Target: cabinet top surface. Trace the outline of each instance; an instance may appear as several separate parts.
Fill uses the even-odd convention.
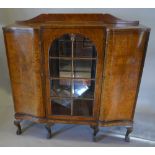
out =
[[[24,29],[31,28],[35,28],[39,29],[41,27],[47,28],[51,27],[49,28],[55,27],[53,28],[60,27],[99,27],[103,28],[103,27],[120,29],[125,28],[145,28],[139,25],[139,21],[128,21],[121,19],[109,14],[41,14],[31,19],[27,20],[20,21],[16,21],[14,24],[6,26],[4,29],[13,29],[20,28]]]

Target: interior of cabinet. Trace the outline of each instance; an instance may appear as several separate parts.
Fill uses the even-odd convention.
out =
[[[51,109],[51,114],[56,115],[61,115],[82,116],[93,116],[93,112],[95,84],[96,62],[97,57],[96,54],[97,54],[95,46],[89,39],[83,36],[75,34],[65,34],[59,38],[54,41],[51,45],[49,52],[49,59],[50,81],[50,87]]]

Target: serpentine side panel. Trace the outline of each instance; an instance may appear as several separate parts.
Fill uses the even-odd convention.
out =
[[[134,115],[134,111],[140,82],[145,56],[148,37],[149,32],[145,29],[114,29],[107,32],[107,43],[105,59],[105,68],[103,78],[104,76],[104,81],[102,87],[101,103],[100,116],[100,120],[105,122],[110,121],[132,121]]]
[[[15,110],[16,114],[30,115],[38,117],[43,117],[45,116],[45,112],[43,102],[42,88],[41,69],[41,53],[39,45],[39,31],[31,29],[32,28],[26,29],[7,29],[3,28],[4,32],[5,40],[7,55],[9,69],[12,88],[13,97]]]

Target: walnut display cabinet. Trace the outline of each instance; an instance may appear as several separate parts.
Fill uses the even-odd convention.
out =
[[[42,14],[27,21],[18,21],[14,24],[3,28],[10,76],[15,110],[15,119],[14,123],[17,127],[17,134],[22,134],[21,123],[22,120],[29,120],[33,122],[45,124],[48,139],[52,137],[51,127],[56,123],[78,124],[89,125],[93,130],[93,140],[99,131],[99,127],[114,126],[122,126],[128,128],[125,137],[125,141],[129,141],[129,135],[132,131],[135,108],[146,52],[150,29],[140,25],[138,21],[127,21],[120,19],[108,14]]]

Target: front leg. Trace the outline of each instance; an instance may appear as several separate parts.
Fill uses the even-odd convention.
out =
[[[125,137],[125,141],[128,142],[130,142],[130,139],[129,134],[133,131],[133,127],[128,127],[127,130]]]
[[[22,122],[20,120],[16,120],[15,119],[14,124],[17,128],[16,134],[19,135],[22,133],[20,122]]]
[[[97,125],[91,125],[91,128],[94,130],[93,135],[93,141],[96,141],[96,136],[99,131],[99,129]]]
[[[54,124],[48,123],[45,125],[45,127],[47,130],[48,134],[47,135],[47,139],[50,139],[52,137],[51,126],[55,125]]]

